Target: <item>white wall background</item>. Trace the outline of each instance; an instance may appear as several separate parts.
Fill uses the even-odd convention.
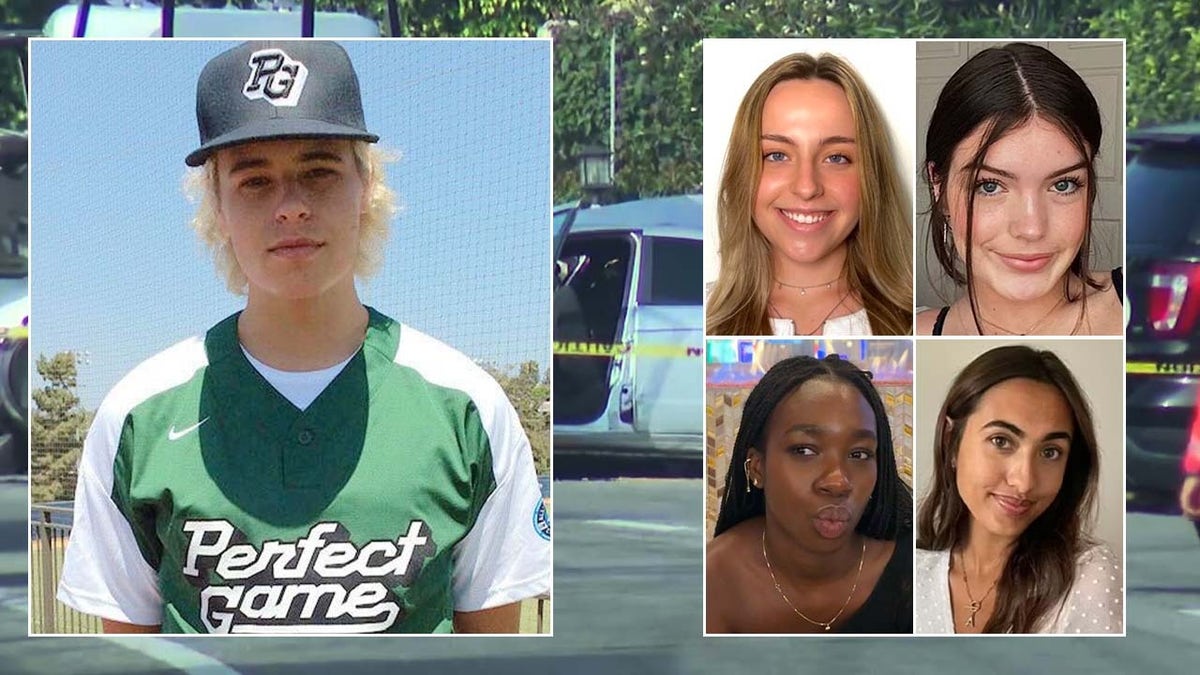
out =
[[[896,151],[897,168],[911,201],[915,185],[911,171],[907,168],[915,165],[916,92],[915,83],[915,41],[886,39],[704,39],[703,44],[703,176],[705,284],[715,280],[719,271],[716,203],[725,152],[736,111],[749,86],[772,63],[785,55],[802,52],[818,55],[824,51],[848,60],[864,79],[886,116]]]
[[[933,463],[932,441],[938,414],[951,382],[957,374],[977,356],[992,348],[1007,344],[1022,344],[1055,352],[1071,371],[1091,405],[1099,445],[1100,471],[1097,504],[1097,522],[1092,535],[1106,544],[1124,558],[1125,473],[1124,454],[1124,347],[1122,339],[1072,339],[1007,340],[947,339],[917,340],[914,415],[914,488],[918,503],[925,495],[932,477]]]

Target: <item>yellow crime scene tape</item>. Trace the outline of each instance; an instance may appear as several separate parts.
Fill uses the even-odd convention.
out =
[[[1127,374],[1174,375],[1195,375],[1200,376],[1200,363],[1173,363],[1151,362],[1126,362],[1125,370]]]
[[[553,346],[553,355],[564,355],[604,357],[613,357],[629,354],[666,358],[691,358],[704,356],[704,346],[673,345],[663,344],[643,344],[639,345],[581,342],[564,342],[554,341]]]

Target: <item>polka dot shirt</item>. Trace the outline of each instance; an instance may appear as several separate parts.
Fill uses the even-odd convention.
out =
[[[1081,553],[1077,560],[1075,583],[1051,622],[1044,621],[1038,633],[1095,634],[1121,633],[1123,629],[1123,575],[1119,559],[1106,546],[1098,545]],[[950,556],[948,551],[930,551],[917,549],[914,553],[914,629],[916,633],[954,633],[948,580]]]

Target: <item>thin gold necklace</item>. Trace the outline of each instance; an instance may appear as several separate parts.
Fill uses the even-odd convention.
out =
[[[1004,334],[1013,335],[1026,336],[1032,333],[1044,323],[1063,303],[1065,297],[1058,300],[1045,315],[1036,321],[1023,332],[1014,331],[993,321],[982,315],[980,317],[984,323],[1003,332]]]
[[[836,614],[829,621],[824,622],[811,619],[801,612],[790,600],[784,592],[774,573],[770,563],[765,542],[765,525],[762,535],[762,547],[763,557],[773,582],[776,590],[790,608],[800,617],[811,624],[822,627],[825,631],[829,631],[834,623],[838,620],[848,605],[857,588],[865,560],[866,537],[863,538],[859,564],[851,591]]]
[[[965,562],[962,552],[960,550],[959,555],[959,563],[961,568],[963,580],[966,592],[970,601],[967,606],[967,609],[970,613],[964,624],[965,627],[974,627],[977,613],[981,610],[982,604],[992,592],[998,582],[998,578],[994,581],[985,593],[979,600],[975,600],[972,595],[967,577]]]
[[[775,282],[778,286],[788,288],[800,290],[800,295],[806,295],[806,290],[823,287],[826,288],[831,288],[833,284],[841,279],[841,274],[836,278],[830,281],[811,285],[795,285],[786,283],[776,279]]]

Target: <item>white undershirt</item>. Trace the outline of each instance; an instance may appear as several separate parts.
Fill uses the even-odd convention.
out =
[[[241,345],[243,352],[248,360],[261,375],[282,395],[300,410],[305,410],[333,380],[357,353],[357,351],[345,360],[327,368],[311,371],[285,371],[274,368],[256,359]]]
[[[849,337],[868,336],[872,334],[868,315],[865,307],[850,314],[826,320],[822,327],[821,335],[828,337]],[[795,336],[795,328],[793,320],[782,318],[768,317],[774,336]]]

